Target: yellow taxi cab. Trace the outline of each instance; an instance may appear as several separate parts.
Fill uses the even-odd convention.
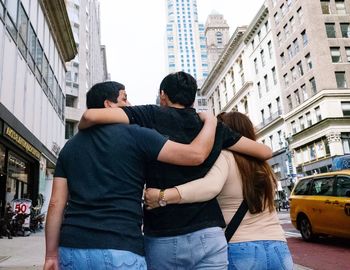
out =
[[[302,178],[297,182],[290,196],[290,215],[292,223],[300,232],[304,240],[310,241],[321,235],[331,235],[339,237],[350,238],[350,170],[339,171],[319,174]]]

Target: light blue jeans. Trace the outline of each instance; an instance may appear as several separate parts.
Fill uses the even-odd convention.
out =
[[[171,237],[149,237],[145,236],[145,246],[147,266],[149,270],[188,270],[192,269],[215,270],[226,270],[228,265],[227,256],[227,243],[222,228],[216,227],[204,229],[191,233],[183,235]]]
[[[233,243],[229,243],[228,248],[229,270],[293,270],[293,263],[291,255],[288,247],[286,242],[280,241],[250,241],[252,242]]]
[[[60,270],[97,270],[101,269],[106,270],[116,270],[114,269],[123,270],[146,270],[147,268],[145,258],[141,256],[131,252],[127,251],[110,249],[79,249],[73,248],[59,247],[59,260]]]

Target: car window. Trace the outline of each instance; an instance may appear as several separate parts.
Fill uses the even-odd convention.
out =
[[[309,194],[308,192],[311,184],[311,180],[313,179],[306,179],[304,180],[300,180],[295,188],[294,193],[294,195],[305,195]]]
[[[338,178],[337,176],[336,191],[336,196],[341,197],[346,197],[346,193],[348,192],[349,194],[350,190],[350,177],[343,176],[339,176]]]
[[[332,177],[328,177],[330,178],[320,178],[314,179],[311,190],[311,195],[317,195],[328,196],[332,196],[333,194],[333,190],[334,178]]]

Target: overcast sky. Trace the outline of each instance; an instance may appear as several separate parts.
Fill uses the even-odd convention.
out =
[[[128,95],[128,98],[133,105],[146,104],[154,104],[161,80],[167,73],[165,67],[165,42],[166,16],[166,0],[100,0],[102,44],[106,45],[108,70],[111,75],[111,79],[125,84]],[[252,20],[260,8],[264,0],[197,0],[199,23],[205,23],[207,16],[214,10],[224,15],[230,27],[230,33],[232,34],[237,26],[246,25]]]

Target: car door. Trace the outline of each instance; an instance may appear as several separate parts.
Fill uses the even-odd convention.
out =
[[[337,224],[336,228],[336,232],[338,236],[350,237],[350,175],[339,175],[336,180],[335,191],[336,195],[335,199],[333,203],[334,207],[334,214]]]
[[[322,177],[315,177],[311,187],[310,195],[311,205],[311,213],[310,217],[312,226],[315,233],[323,233],[327,234],[332,233],[332,228],[335,223],[334,218],[333,207],[333,201],[335,201],[336,197],[334,197],[334,189],[335,177],[331,176],[324,176]]]

